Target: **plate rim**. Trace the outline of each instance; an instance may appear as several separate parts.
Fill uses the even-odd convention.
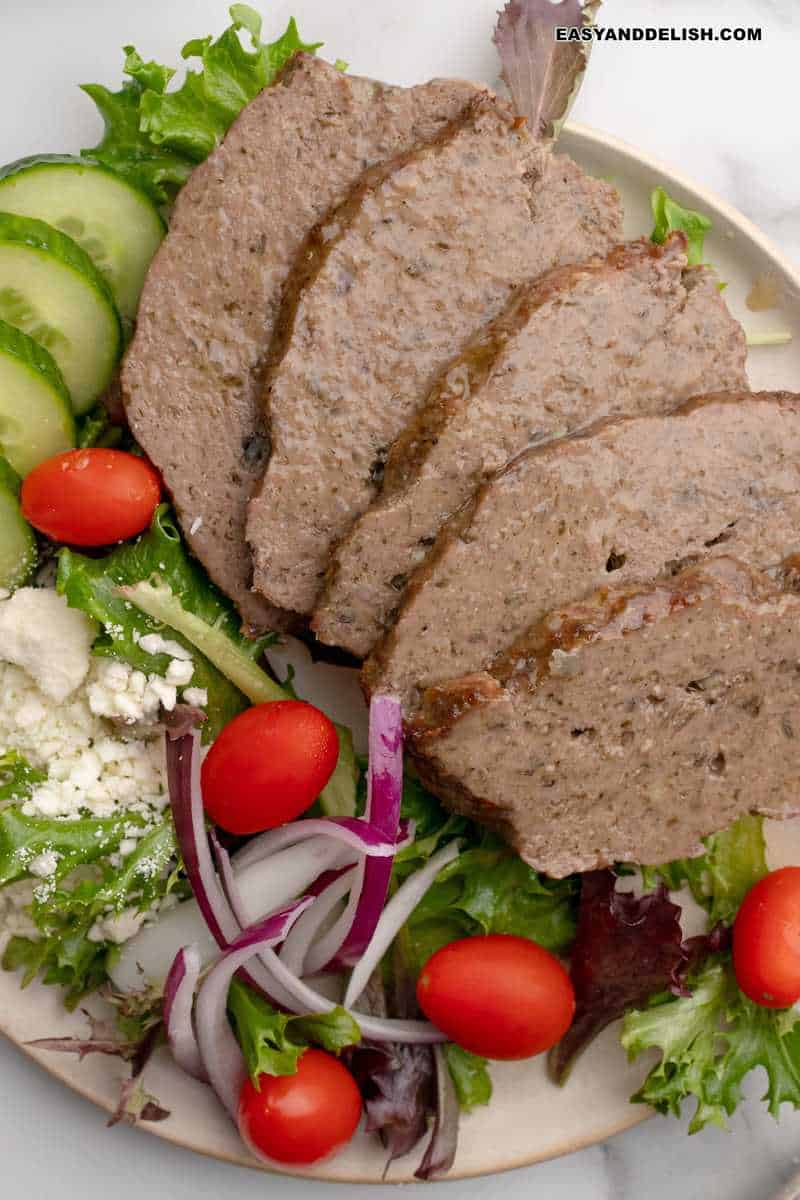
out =
[[[800,298],[800,265],[790,258],[748,217],[710,188],[699,184],[649,151],[642,151],[627,141],[583,123],[566,122],[563,132],[574,145],[581,145],[590,151],[610,151],[668,180],[712,207],[778,267]],[[188,1139],[187,1135],[170,1131],[168,1125],[137,1122],[136,1129],[177,1147],[224,1163],[274,1175],[305,1179],[321,1183],[338,1183],[369,1186],[377,1183],[406,1184],[416,1182],[410,1172],[381,1181],[371,1176],[352,1174],[333,1176],[325,1173],[324,1166],[317,1170],[286,1171],[258,1160],[242,1145],[241,1154],[211,1150]],[[609,1140],[655,1115],[652,1109],[632,1104],[625,1118],[612,1124],[599,1135],[592,1133],[565,1138],[556,1147],[512,1158],[484,1169],[454,1167],[440,1182],[487,1177],[554,1159]],[[51,1058],[15,1036],[8,1021],[0,1013],[0,1033],[29,1059],[59,1083],[106,1113],[112,1113],[114,1105],[99,1089],[75,1075],[60,1072]]]
[[[627,141],[580,122],[566,122],[562,132],[577,138],[580,142],[612,149],[619,154],[646,166],[656,172],[669,178],[673,183],[697,196],[722,213],[728,221],[778,264],[800,293],[800,264],[789,258],[755,222],[709,187],[699,184],[667,162],[648,151],[642,151]]]

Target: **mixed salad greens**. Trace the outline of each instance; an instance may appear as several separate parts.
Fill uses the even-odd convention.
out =
[[[754,1002],[739,987],[743,957],[730,933],[746,896],[769,881],[761,819],[748,817],[709,839],[699,859],[552,880],[537,874],[492,833],[445,810],[403,764],[399,705],[389,696],[372,700],[369,758],[356,758],[351,733],[310,708],[266,668],[264,656],[276,639],[243,637],[235,610],[187,551],[169,507],[146,490],[148,468],[125,428],[98,398],[109,382],[172,201],[189,174],[216,146],[235,117],[298,49],[314,52],[292,21],[277,42],[262,43],[260,16],[238,3],[222,36],[188,41],[182,58],[200,63],[171,91],[172,70],[125,48],[126,82],[116,94],[97,84],[84,86],[106,122],[103,139],[80,158],[53,156],[24,160],[0,171],[0,480],[0,586],[12,592],[34,579],[44,587],[54,559],[56,592],[93,624],[92,655],[122,664],[143,679],[165,680],[176,662],[192,660],[191,689],[162,707],[156,727],[128,730],[132,736],[165,736],[170,809],[45,817],[28,803],[47,775],[14,749],[0,757],[0,888],[30,884],[24,907],[29,927],[6,940],[3,967],[63,988],[68,1009],[98,990],[115,1006],[116,1024],[96,1026],[86,1039],[44,1039],[48,1050],[113,1054],[132,1064],[115,1119],[163,1120],[169,1114],[143,1089],[142,1071],[153,1048],[166,1036],[178,1065],[212,1085],[254,1149],[283,1161],[310,1161],[350,1138],[364,1106],[368,1129],[380,1133],[390,1158],[409,1152],[434,1124],[419,1177],[446,1172],[455,1154],[458,1112],[491,1102],[492,1084],[485,1049],[511,1020],[500,985],[462,1037],[420,1019],[419,1008],[470,1008],[451,950],[504,954],[509,988],[530,968],[531,943],[570,1001],[551,1017],[550,1074],[562,1085],[587,1042],[620,1017],[622,1045],[632,1059],[654,1048],[660,1055],[633,1100],[676,1114],[691,1101],[693,1130],[725,1122],[740,1100],[742,1079],[758,1065],[767,1071],[770,1112],[786,1101],[800,1107],[800,1017],[791,1003]],[[343,1116],[327,1143],[310,1131],[265,1130],[262,1098],[307,1073]],[[283,741],[265,742],[292,770],[259,782],[262,823],[252,828],[246,745],[275,730],[279,712],[290,722]],[[709,220],[655,189],[653,241],[679,228],[687,234],[690,263],[701,263]],[[532,118],[554,131],[586,60],[573,50],[553,96],[531,98]],[[689,897],[706,912],[705,933],[686,939],[679,918]],[[129,499],[105,505],[100,465],[123,475]],[[521,40],[507,19],[498,39],[509,80]],[[338,1004],[316,985],[320,973],[333,968],[348,979]],[[84,487],[96,489],[98,527],[86,535]],[[130,937],[110,936],[108,921],[129,915]],[[319,752],[313,768],[300,760],[313,737]],[[269,813],[270,788],[290,809]],[[216,809],[214,763],[226,787]]]

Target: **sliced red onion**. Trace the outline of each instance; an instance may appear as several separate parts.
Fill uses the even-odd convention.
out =
[[[316,836],[325,836],[337,840],[360,854],[391,859],[396,851],[397,825],[391,835],[387,837],[383,828],[358,818],[348,817],[331,818],[313,818],[298,820],[265,832],[248,843],[237,856],[237,869],[248,866],[281,850]]]
[[[434,1044],[446,1041],[445,1035],[429,1022],[424,1021],[377,1018],[357,1011],[351,1011],[352,1016],[358,1024],[364,1038],[380,1042],[402,1042],[414,1044]],[[295,1013],[327,1013],[337,1006],[335,1002],[324,996],[298,977],[286,967],[272,949],[260,951],[261,958],[271,977],[292,998],[288,1007]]]
[[[372,939],[354,968],[345,993],[344,1006],[349,1009],[358,1000],[374,970],[399,931],[432,885],[441,869],[459,856],[459,843],[456,839],[432,855],[428,862],[405,881],[386,905],[376,925]]]
[[[211,965],[218,957],[218,946],[208,927],[196,901],[192,899],[167,909],[153,925],[146,925],[129,941],[122,946],[120,955],[109,965],[109,973],[116,989],[122,993],[136,993],[149,985],[162,987],[178,947],[194,943],[198,944],[204,968]],[[327,837],[317,837],[281,852],[240,872],[237,857],[233,857],[237,883],[244,903],[245,925],[266,914],[280,908],[299,895],[304,895],[319,877],[327,871],[354,863],[358,857],[355,852]]]
[[[174,740],[166,739],[167,778],[171,805],[178,844],[193,893],[205,921],[217,944],[223,949],[238,935],[239,927],[221,889],[211,858],[206,831],[200,780],[200,735],[195,731]]]
[[[214,830],[211,830],[210,839],[225,899],[235,919],[243,931],[248,925],[243,900],[236,878],[228,852],[221,844]]]
[[[229,872],[230,895],[236,898],[235,910],[214,868],[206,831],[200,779],[200,738],[196,731],[166,744],[169,791],[177,838],[191,887],[202,915],[220,949],[225,950],[249,923],[233,873],[227,853],[223,856]],[[241,978],[272,1003],[284,1007],[288,998],[278,990],[269,988],[269,980],[256,960],[241,974]],[[285,898],[285,903],[292,899],[291,895]]]
[[[355,916],[358,909],[364,884],[365,864],[363,859],[359,864],[347,904],[341,915],[326,933],[309,950],[304,973],[308,975],[318,974],[325,970],[335,970],[346,966],[338,953],[353,926]],[[397,845],[398,852],[414,841],[414,822],[409,820],[400,821]],[[381,914],[378,912],[375,919]]]
[[[337,958],[337,954],[352,926],[364,878],[364,865],[362,861],[356,867],[347,905],[332,926],[309,948],[304,971],[305,975],[316,975],[328,970],[337,970],[340,965]]]
[[[190,1075],[207,1083],[208,1078],[203,1065],[193,1025],[193,1015],[194,997],[201,970],[201,959],[197,945],[190,945],[179,950],[170,969],[165,985],[163,1007],[163,1019],[168,1042],[177,1066]]]
[[[249,923],[240,901],[238,913],[233,910],[214,868],[206,830],[200,777],[201,763],[199,734],[195,731],[172,741],[166,740],[166,751],[169,793],[178,842],[192,890],[203,918],[221,950],[225,950]],[[264,973],[254,964],[254,970],[242,969],[241,978],[272,1003],[283,1004],[283,999],[269,991]],[[237,886],[234,894],[241,897]]]
[[[296,923],[287,938],[280,952],[279,957],[286,967],[296,975],[301,976],[306,973],[305,964],[309,949],[323,926],[337,906],[349,893],[353,885],[356,868],[350,867],[328,879],[316,897],[314,903]]]
[[[444,1176],[453,1165],[457,1151],[459,1131],[460,1105],[442,1047],[438,1046],[434,1048],[436,1076],[436,1112],[431,1137],[420,1165],[415,1172],[416,1178],[428,1180]]]
[[[211,829],[210,840],[224,896],[237,923],[240,932],[253,924],[248,919],[243,899],[228,852],[221,844],[215,831]],[[258,957],[254,955],[246,967],[240,970],[239,977],[249,985],[274,1007],[291,1010],[291,998],[275,983]],[[291,894],[283,903],[288,905],[296,898]],[[264,920],[269,914],[259,914],[256,920]],[[314,900],[310,897],[309,904]]]
[[[374,695],[370,703],[369,726],[369,759],[365,819],[381,831],[388,841],[397,842],[399,826],[403,776],[403,744],[402,709],[398,697],[390,695]],[[332,965],[349,967],[358,962],[372,936],[386,900],[394,857],[381,861],[364,861],[360,866],[348,907],[315,958],[314,965],[319,969],[325,964],[318,962],[323,948],[330,956]]]
[[[197,1039],[202,1062],[212,1087],[234,1121],[238,1125],[239,1095],[247,1074],[244,1058],[227,1018],[227,999],[231,980],[257,954],[284,940],[294,922],[313,900],[304,898],[248,928],[235,939],[206,977],[198,993],[196,1004]]]

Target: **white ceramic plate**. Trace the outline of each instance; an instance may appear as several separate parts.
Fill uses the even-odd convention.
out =
[[[752,349],[749,360],[750,381],[755,389],[797,389],[800,378],[800,274],[751,223],[725,203],[654,160],[613,139],[581,126],[568,126],[561,145],[591,172],[611,179],[621,191],[626,211],[626,235],[637,236],[650,230],[650,189],[660,183],[681,201],[712,216],[714,230],[707,242],[708,256],[728,285],[725,297],[748,331],[789,330],[795,337],[790,346]],[[558,1089],[546,1080],[543,1061],[493,1066],[495,1094],[491,1105],[463,1118],[459,1152],[450,1179],[500,1171],[560,1155],[607,1138],[645,1118],[647,1111],[627,1101],[646,1073],[643,1064],[628,1065],[613,1028],[595,1042],[579,1062],[566,1089]],[[31,1051],[25,1044],[38,1037],[86,1033],[85,1017],[65,1013],[55,990],[34,985],[21,994],[16,977],[0,972],[0,1029],[55,1077],[108,1111],[114,1106],[123,1069],[117,1060],[94,1055],[80,1063],[71,1056]],[[162,1049],[147,1069],[146,1086],[172,1114],[163,1124],[141,1126],[156,1135],[199,1152],[243,1165],[256,1166],[208,1088],[182,1075]],[[361,1134],[333,1161],[305,1174],[324,1180],[372,1183],[381,1180],[385,1158],[375,1138]],[[324,667],[310,672],[310,687],[297,680],[303,694],[324,704],[324,694],[338,689],[338,703],[353,717],[359,705],[352,679]],[[770,826],[769,839],[771,866],[800,861],[800,821]],[[779,307],[763,313],[750,313],[745,302],[755,280],[767,275],[774,280],[782,298]],[[418,1154],[393,1165],[388,1177],[392,1182],[411,1180]],[[363,70],[368,48],[361,44],[355,68]],[[313,14],[307,16],[303,27],[314,32]],[[454,61],[452,73],[464,72],[462,64]],[[186,31],[194,29],[187,14]],[[144,42],[147,29],[136,35]]]

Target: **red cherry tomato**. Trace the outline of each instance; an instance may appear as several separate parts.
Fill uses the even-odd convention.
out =
[[[248,709],[230,722],[214,742],[203,763],[201,780],[205,810],[215,823],[231,833],[246,835],[276,827],[295,818],[311,805],[327,783],[336,766],[339,750],[336,729],[326,715],[310,704],[293,700],[263,703]]]
[[[262,1074],[259,1078],[260,1090],[256,1090],[249,1077],[241,1089],[239,1109],[239,1127],[243,1140],[260,1154],[280,1163],[308,1165],[329,1157],[352,1138],[360,1119],[362,1103],[358,1088],[350,1072],[332,1055],[316,1049],[309,1049],[300,1057],[297,1073],[289,1076],[273,1076]]]
[[[84,546],[105,545],[134,536],[149,525],[161,496],[161,484],[157,472],[147,461],[126,452],[102,448],[89,448],[65,452],[42,462],[24,480],[21,491],[22,512],[31,525],[53,540]]]
[[[735,919],[733,934],[733,957],[735,973],[740,989],[754,1002],[767,1008],[785,1008],[800,1000],[800,867],[786,867],[764,876],[747,894]]]
[[[451,1040],[474,1053],[492,1059],[523,1059],[543,1052],[560,1040],[572,1022],[575,1006],[574,990],[566,970],[550,952],[531,940],[517,936],[496,934],[466,938],[450,943],[435,953],[423,968],[417,984],[417,999],[423,1011]]]

